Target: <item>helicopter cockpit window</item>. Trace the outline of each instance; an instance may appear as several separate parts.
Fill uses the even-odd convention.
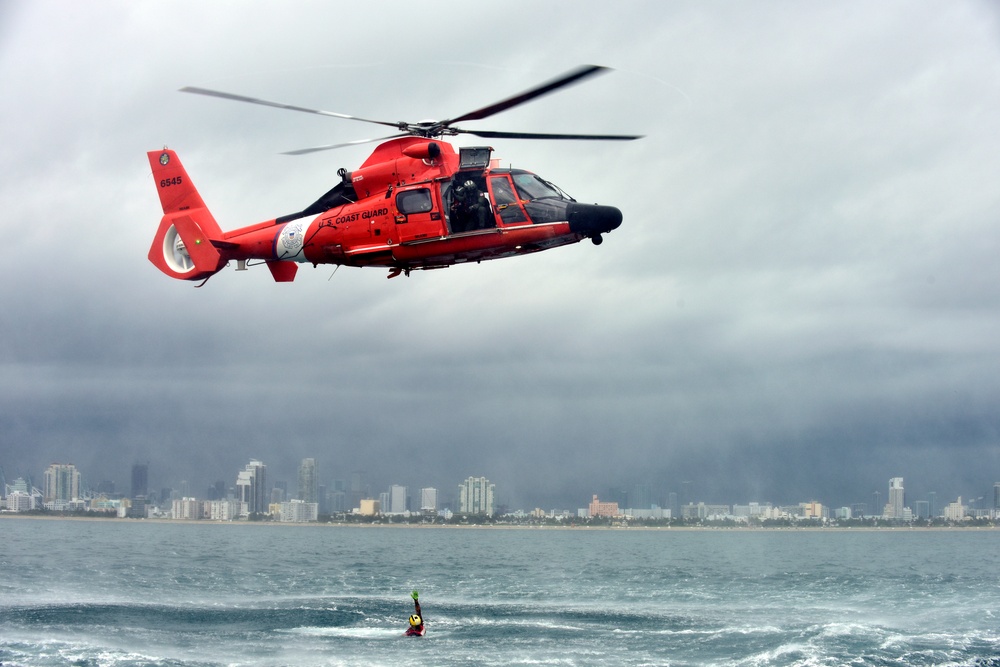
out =
[[[430,191],[426,189],[418,189],[399,193],[396,198],[397,209],[401,214],[405,215],[430,212],[433,207]]]
[[[511,175],[518,194],[530,219],[534,223],[544,223],[561,222],[567,220],[567,213],[568,203],[574,200],[554,185],[529,172],[512,172]]]
[[[512,175],[515,186],[521,198],[525,200],[530,200],[546,198],[554,198],[572,200],[569,196],[564,193],[554,185],[533,174],[525,172],[514,172]]]

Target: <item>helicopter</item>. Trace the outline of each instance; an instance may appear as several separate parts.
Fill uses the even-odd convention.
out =
[[[388,268],[390,278],[416,270],[427,270],[533,253],[590,239],[596,245],[622,224],[622,211],[612,206],[580,203],[552,183],[525,169],[501,168],[491,146],[455,147],[440,138],[466,134],[488,139],[631,141],[642,135],[552,134],[461,129],[457,124],[486,118],[608,70],[603,66],[585,65],[504,100],[446,120],[411,123],[374,120],[194,87],[181,88],[183,92],[393,127],[394,135],[290,151],[286,154],[298,155],[372,142],[381,142],[361,166],[352,171],[340,168],[336,185],[303,210],[230,231],[223,231],[206,206],[175,151],[166,148],[147,152],[163,215],[147,257],[162,272],[175,279],[204,282],[235,260],[238,272],[264,263],[276,282],[293,282],[300,264]]]

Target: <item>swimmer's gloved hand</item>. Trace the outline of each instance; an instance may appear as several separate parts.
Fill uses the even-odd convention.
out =
[[[419,599],[418,598],[418,592],[417,590],[413,590],[411,594],[411,597],[415,600]]]

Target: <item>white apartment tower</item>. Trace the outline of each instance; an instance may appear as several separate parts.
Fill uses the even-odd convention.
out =
[[[81,476],[74,464],[52,464],[45,470],[43,484],[43,499],[45,503],[65,501],[70,501],[80,497],[80,490]]]
[[[433,512],[437,510],[437,489],[428,487],[429,488],[422,488],[420,492],[420,508],[421,512]]]
[[[902,519],[904,515],[903,511],[904,507],[904,489],[902,477],[894,477],[889,480],[889,491],[888,502],[885,509],[884,517],[888,519]]]
[[[266,493],[266,466],[258,460],[251,460],[244,470],[239,472],[236,484],[237,500],[243,504],[244,509],[247,514],[268,512],[268,497]]]
[[[494,499],[496,486],[483,477],[475,478],[470,476],[459,487],[459,512],[467,514],[477,514],[492,516],[495,510]]]

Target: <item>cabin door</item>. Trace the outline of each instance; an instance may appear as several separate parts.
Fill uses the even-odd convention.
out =
[[[437,193],[437,188],[420,187],[396,192],[395,197],[397,212],[395,220],[400,242],[414,241],[426,238],[440,237],[445,235],[444,223],[441,213],[441,208]]]

